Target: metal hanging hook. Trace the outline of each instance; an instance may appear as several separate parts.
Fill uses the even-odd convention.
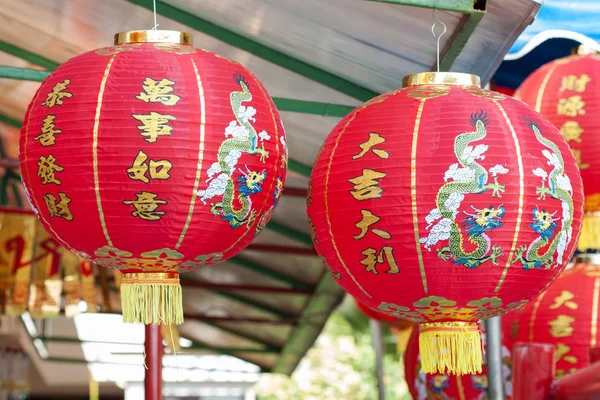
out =
[[[446,33],[447,29],[446,25],[440,20],[438,15],[437,8],[434,8],[434,13],[435,21],[431,28],[432,33],[435,38],[437,38],[436,56],[437,66],[437,72],[440,72],[440,40],[442,36]],[[443,29],[443,30],[438,36],[435,31],[437,26],[438,26],[441,25]]]
[[[154,27],[151,29],[155,31],[159,24],[157,22],[156,2],[156,0],[153,0],[153,11],[154,23]]]

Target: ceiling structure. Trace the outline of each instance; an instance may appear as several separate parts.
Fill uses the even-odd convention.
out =
[[[243,64],[262,81],[282,113],[290,154],[288,181],[274,217],[256,242],[238,256],[211,269],[202,269],[181,276],[184,293],[185,324],[180,327],[180,334],[194,344],[186,352],[229,354],[258,366],[262,371],[290,374],[317,337],[330,313],[343,298],[344,292],[324,270],[312,247],[305,216],[305,198],[311,166],[323,141],[338,121],[356,106],[381,93],[400,87],[403,75],[436,69],[436,41],[430,29],[437,16],[447,26],[447,33],[440,38],[441,70],[476,73],[487,83],[516,38],[534,18],[541,4],[533,0],[394,0],[376,1],[354,0],[192,0],[157,0],[158,29],[185,31],[193,34],[195,46],[218,53]],[[29,102],[42,79],[62,62],[92,49],[111,45],[113,33],[153,27],[152,0],[0,0],[0,162],[4,176],[0,180],[0,203],[13,207],[25,207],[16,169],[18,130]],[[42,377],[51,375],[56,362],[74,365],[91,362],[83,357],[81,338],[71,319],[61,318],[53,322],[51,331],[38,335],[48,345],[46,359],[36,359]],[[117,293],[110,293],[111,312],[120,312]]]

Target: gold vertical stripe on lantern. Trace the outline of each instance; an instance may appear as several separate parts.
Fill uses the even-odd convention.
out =
[[[333,234],[331,222],[329,216],[328,191],[329,177],[334,155],[340,141],[340,140],[349,124],[352,122],[358,113],[356,110],[353,115],[350,117],[338,136],[332,149],[327,168],[324,186],[324,194],[325,216],[327,224],[329,236],[336,255],[340,263],[348,275],[356,285],[368,298],[373,298],[363,287],[353,275],[345,263],[339,251]]]
[[[100,121],[100,117],[102,106],[102,101],[106,84],[112,64],[118,53],[111,57],[106,67],[100,86],[97,102],[93,132],[93,141],[92,145],[93,157],[94,186],[95,190],[97,205],[100,221],[105,238],[109,246],[114,246],[108,232],[105,220],[101,201],[98,168],[98,137]]]
[[[0,213],[0,280],[0,289],[2,293],[0,295],[5,303],[2,312],[10,316],[20,315],[26,311],[31,267],[33,243],[35,232],[35,216],[7,213]]]
[[[597,342],[598,324],[599,303],[600,299],[600,278],[595,278],[594,287],[592,306],[591,327],[591,337],[590,346],[591,348],[595,347]]]
[[[419,99],[420,100],[414,126],[412,143],[411,158],[411,196],[412,204],[413,222],[416,248],[421,276],[424,292],[428,294],[427,282],[422,254],[419,239],[419,237],[417,203],[416,195],[417,181],[416,169],[417,159],[417,145],[420,122],[426,98]]]
[[[199,130],[200,130],[200,138],[198,154],[198,163],[194,183],[193,190],[188,213],[185,224],[175,248],[179,249],[183,241],[192,218],[201,175],[204,156],[205,126],[206,128],[206,113],[204,91],[202,81],[196,65],[193,59],[190,59],[195,73],[198,89],[200,104],[200,118],[201,118]]]
[[[524,199],[524,170],[521,150],[518,138],[512,123],[504,109],[497,100],[494,99],[493,102],[501,112],[510,131],[515,147],[515,153],[516,151],[519,173],[519,195],[518,212],[516,222],[516,226],[510,252],[511,255],[515,253],[516,247],[518,242],[521,223],[522,219]],[[497,285],[494,291],[496,293],[500,290],[512,261],[508,256],[504,269]]]

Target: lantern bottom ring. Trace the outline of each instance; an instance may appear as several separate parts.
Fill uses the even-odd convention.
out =
[[[477,323],[463,322],[442,322],[438,323],[424,323],[419,325],[419,343],[421,358],[421,368],[424,373],[438,373],[442,374],[451,373],[458,375],[478,373],[482,371],[483,355],[479,327]]]
[[[123,319],[124,323],[141,323],[146,324],[169,325],[173,324],[178,325],[183,323],[182,291],[178,273],[127,273],[123,275],[120,287]]]

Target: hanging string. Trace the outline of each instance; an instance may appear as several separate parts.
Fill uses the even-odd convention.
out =
[[[144,346],[143,351],[143,365],[146,370],[148,370],[148,367],[146,363],[146,357],[145,346],[143,345]]]
[[[172,347],[174,355],[176,370],[176,374],[178,378],[179,376],[179,369],[177,355],[176,347],[173,334],[172,331],[172,324],[169,324],[169,329],[172,345]]]
[[[151,29],[155,31],[159,24],[157,22],[156,2],[156,0],[153,0],[153,11],[154,23],[154,27]]]
[[[440,20],[438,13],[437,6],[437,1],[434,9],[434,13],[435,21],[431,29],[433,35],[437,40],[436,54],[437,68],[437,72],[440,72],[440,40],[442,36],[446,33],[447,29],[446,25]],[[444,30],[438,35],[440,36],[436,35],[435,29],[439,24]]]

